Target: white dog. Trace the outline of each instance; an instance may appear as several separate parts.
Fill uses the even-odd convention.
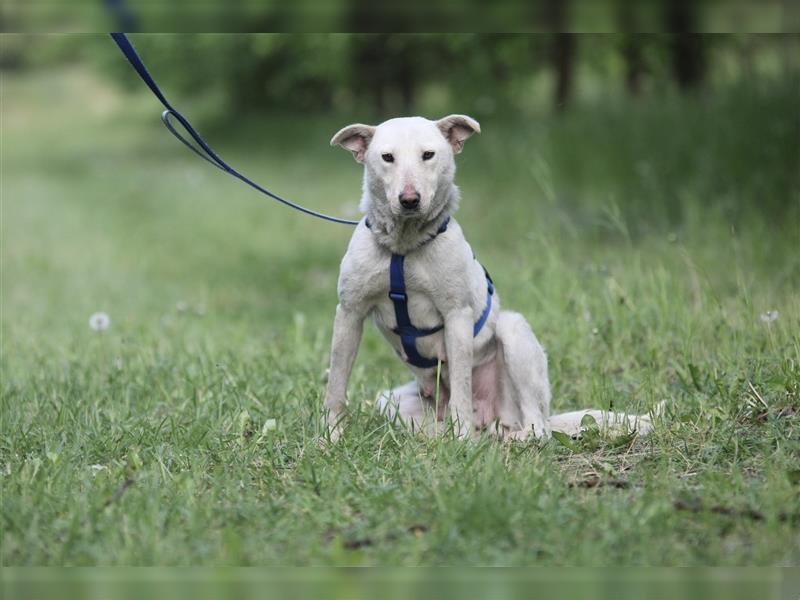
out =
[[[392,119],[377,126],[358,124],[347,126],[334,135],[330,143],[345,148],[365,167],[361,208],[367,216],[357,226],[341,264],[330,364],[325,401],[332,438],[338,437],[340,420],[345,406],[347,384],[361,339],[364,318],[371,316],[382,334],[411,369],[415,381],[379,394],[378,405],[389,417],[398,417],[419,430],[436,430],[448,408],[458,435],[464,437],[482,428],[504,437],[549,436],[552,429],[578,434],[582,416],[589,412],[600,422],[613,425],[628,421],[627,415],[600,411],[581,411],[549,416],[551,395],[545,353],[522,314],[500,309],[500,301],[488,274],[476,259],[453,215],[459,204],[459,189],[454,185],[455,157],[470,136],[481,131],[478,123],[468,116],[453,115],[434,121],[418,117]],[[633,417],[640,432],[650,429],[650,417]]]

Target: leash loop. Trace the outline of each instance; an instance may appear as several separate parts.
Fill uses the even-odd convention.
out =
[[[203,152],[202,148],[193,144],[182,135],[171,122],[170,117],[174,116],[181,124],[184,128],[192,137],[196,142],[196,138],[191,133],[187,126],[184,118],[178,113],[170,109],[165,109],[161,115],[161,119],[166,128],[181,142],[189,149],[201,158],[216,168],[227,172],[222,166],[210,158]]]
[[[225,162],[207,143],[192,125],[190,121],[171,105],[149,72],[125,33],[116,32],[109,34],[140,77],[165,108],[161,115],[161,119],[168,131],[190,150],[210,164],[238,179],[256,190],[278,202],[304,213],[331,222],[352,225],[356,225],[360,222],[328,215],[302,206],[278,195],[250,179]],[[170,119],[175,119],[195,143],[180,133]]]

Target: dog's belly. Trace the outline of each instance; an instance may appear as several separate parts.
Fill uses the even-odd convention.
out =
[[[492,336],[474,349],[474,360],[480,363],[472,369],[472,380],[473,417],[476,428],[481,429],[490,425],[498,419],[501,393],[501,366],[494,337]],[[416,342],[418,352],[423,356],[429,358],[438,358],[443,360],[439,390],[437,418],[442,421],[448,414],[449,394],[449,372],[443,330],[431,335],[419,338]],[[376,307],[372,314],[376,326],[401,359],[406,360],[400,339],[391,329],[395,322],[394,308],[390,301]],[[409,365],[417,380],[422,398],[427,402],[436,403],[437,375],[437,368],[419,368]],[[441,323],[426,322],[418,324],[413,319],[415,314],[437,314],[432,308],[432,303],[430,307],[417,305],[417,311],[411,312],[413,322],[419,328],[432,328]]]
[[[492,425],[498,417],[498,409],[500,394],[499,374],[497,360],[494,358],[474,368],[472,374],[473,419],[475,427],[479,429]],[[436,409],[437,420],[442,421],[447,417],[450,397],[448,374],[446,364],[442,371],[442,378],[438,390],[438,399],[435,374],[418,377],[419,392],[423,401],[429,405],[431,409]]]
[[[496,356],[477,367],[473,368],[472,379],[473,415],[475,426],[481,428],[488,426],[497,419],[500,390],[500,381],[497,361]]]
[[[473,417],[475,428],[480,429],[489,426],[498,418],[498,409],[501,390],[499,376],[498,363],[495,355],[491,359],[474,368],[472,372],[472,393]],[[438,403],[436,397],[436,378],[435,374],[418,378],[419,387],[422,398],[433,406],[438,407],[437,420],[443,420],[447,416],[450,396],[449,387],[449,374],[445,366],[442,371],[442,381],[440,381]]]

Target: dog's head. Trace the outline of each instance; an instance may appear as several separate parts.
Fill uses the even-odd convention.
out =
[[[437,202],[452,185],[455,172],[454,155],[461,152],[465,140],[481,129],[478,122],[465,115],[450,115],[435,122],[421,117],[394,118],[376,126],[355,124],[345,127],[333,136],[330,145],[338,145],[352,152],[354,159],[365,166],[365,184],[369,192],[371,202],[382,203],[381,212],[390,212],[394,219],[424,218],[437,212]]]

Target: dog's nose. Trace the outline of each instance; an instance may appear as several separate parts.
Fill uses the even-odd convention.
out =
[[[409,210],[413,210],[418,208],[420,203],[420,195],[418,192],[404,189],[404,191],[399,194],[399,199],[401,206],[405,209]]]

